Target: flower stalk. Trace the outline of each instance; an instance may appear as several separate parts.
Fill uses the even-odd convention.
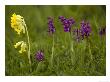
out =
[[[54,24],[53,19],[52,17],[48,17],[48,31],[50,35],[51,33],[52,37],[52,52],[50,62],[52,68],[53,65],[53,61],[54,49],[54,36],[55,28]]]
[[[70,48],[71,54],[70,52],[71,56],[71,61],[73,66],[74,62],[73,59],[75,59],[74,56],[75,58],[74,54],[75,56],[73,46],[73,42],[71,37],[71,33],[69,32],[70,44]]]
[[[51,66],[53,66],[53,61],[54,49],[54,35],[53,33],[52,45],[52,49],[51,60]]]
[[[27,38],[28,46],[28,56],[29,64],[31,65],[30,52],[30,43],[29,36],[27,28],[27,26],[25,25]]]
[[[30,52],[30,45],[29,36],[28,32],[27,27],[26,25],[23,17],[19,15],[17,15],[14,13],[11,18],[11,27],[16,31],[18,35],[21,35],[21,33],[25,34],[25,32],[27,36],[27,40],[28,46],[27,46],[26,42],[22,41],[19,42],[14,45],[15,49],[16,48],[19,46],[21,46],[21,51],[20,49],[19,53],[22,53],[27,51],[26,49],[28,48],[28,54],[29,63],[31,66]]]

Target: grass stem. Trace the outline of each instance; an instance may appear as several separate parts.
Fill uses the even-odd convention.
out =
[[[26,28],[26,32],[28,43],[28,56],[29,64],[31,65],[30,52],[30,43],[29,36],[27,28],[27,26],[25,26]]]
[[[52,50],[51,61],[51,66],[53,66],[53,60],[54,48],[54,33],[53,35],[52,44],[53,42],[52,46]]]

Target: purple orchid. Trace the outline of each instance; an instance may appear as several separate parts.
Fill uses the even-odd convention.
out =
[[[75,23],[74,19],[73,18],[67,19],[65,17],[61,16],[59,18],[62,23],[62,24],[64,28],[65,33],[66,32],[70,32],[71,30],[72,25]]]
[[[79,41],[80,39],[84,40],[82,39],[87,38],[90,36],[91,30],[90,24],[87,22],[82,21],[81,23],[81,27],[79,29],[75,29],[74,28],[73,33],[76,37],[76,40]]]
[[[82,21],[81,23],[81,27],[80,30],[82,38],[84,39],[84,37],[87,37],[87,39],[89,35],[90,37],[91,29],[90,24],[87,22]]]
[[[53,23],[53,18],[49,17],[48,18],[48,31],[51,35],[52,34],[55,32],[55,27]]]
[[[77,39],[78,43],[81,37],[80,34],[80,29],[74,29],[73,31],[73,35],[77,36],[75,38],[76,41]]]
[[[100,28],[99,31],[100,36],[104,35],[106,32],[106,28]]]
[[[36,60],[41,61],[44,59],[44,53],[42,51],[38,51],[35,55]]]

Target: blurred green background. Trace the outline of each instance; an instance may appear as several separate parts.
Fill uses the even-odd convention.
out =
[[[38,5],[40,6],[32,5],[6,5],[5,8],[5,75],[11,76],[14,75],[22,75],[41,75],[48,76],[52,75],[59,76],[66,76],[70,75],[75,76],[101,76],[106,75],[106,37],[104,34],[101,38],[99,35],[99,28],[104,27],[106,27],[106,6],[102,5],[85,5],[87,6],[81,5],[73,5],[75,6],[69,5],[64,5],[60,6],[60,5],[55,6],[47,5]],[[59,16],[63,16],[67,18],[73,17],[75,21],[75,25],[73,25],[72,29],[81,27],[80,26],[80,22],[83,20],[89,21],[92,29],[92,33],[90,37],[88,42],[84,40],[80,42],[75,42],[77,41],[73,40],[74,45],[73,43],[74,53],[72,58],[70,55],[70,51],[69,53],[70,47],[70,43],[68,38],[68,34],[63,32],[63,27],[59,21],[58,18]],[[15,49],[13,45],[17,42],[22,40],[26,42],[26,35],[24,35],[18,36],[16,32],[11,27],[11,17],[13,13],[23,16],[27,26],[30,38],[31,48],[31,58],[32,64],[31,66],[28,64],[27,53],[21,54],[19,54],[17,49]],[[47,17],[49,17],[50,16],[54,18],[54,24],[56,29],[55,36],[55,48],[53,60],[53,67],[50,66],[50,62],[52,43],[52,37],[48,35],[47,30],[48,32],[48,26],[47,21],[48,23]],[[39,62],[35,59],[35,55],[37,51],[42,49],[44,51],[44,55],[45,59],[43,61]],[[74,61],[74,64],[71,63],[71,60]],[[90,48],[88,48],[89,43],[90,44]]]

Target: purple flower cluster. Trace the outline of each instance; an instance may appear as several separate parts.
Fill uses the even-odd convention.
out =
[[[105,33],[106,35],[106,28],[100,28],[99,33],[100,36],[104,35]]]
[[[48,31],[51,35],[52,34],[55,32],[55,28],[53,22],[53,18],[49,17],[48,18]]]
[[[71,27],[75,22],[73,18],[67,19],[65,17],[61,16],[59,18],[62,23],[62,24],[64,28],[65,33],[66,32],[70,32],[71,31]]]
[[[82,21],[81,23],[81,27],[78,29],[74,29],[73,32],[75,36],[76,34],[76,38],[79,42],[79,38],[80,39],[88,38],[90,36],[91,30],[90,24],[88,22]]]
[[[90,36],[91,30],[90,24],[88,22],[82,21],[81,24],[81,29],[80,27],[81,33],[81,35],[84,40],[84,37],[86,37]]]
[[[81,37],[80,32],[81,34],[80,29],[74,29],[73,31],[73,35],[74,35],[76,40],[79,41]]]
[[[38,51],[35,55],[36,60],[41,61],[44,59],[44,53],[42,51]]]

